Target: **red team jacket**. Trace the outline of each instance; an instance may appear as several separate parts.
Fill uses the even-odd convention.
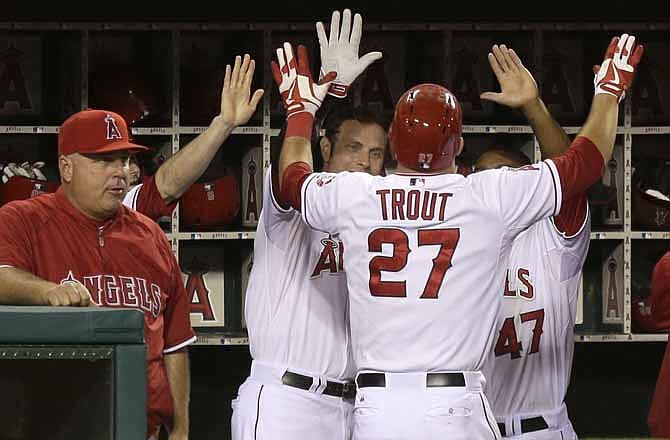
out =
[[[648,426],[653,437],[670,438],[670,342],[666,348],[664,359],[660,370],[648,418]],[[670,329],[670,252],[667,252],[658,262],[653,270],[651,300],[652,315],[657,327]]]
[[[69,202],[61,186],[55,193],[41,195],[31,199],[13,202],[0,207],[0,265],[15,267],[55,283],[78,282],[87,287],[95,303],[102,306],[134,308],[143,311],[145,318],[145,339],[147,347],[147,393],[148,433],[153,433],[160,423],[168,422],[173,413],[172,401],[163,358],[164,354],[178,350],[194,341],[196,336],[190,324],[188,303],[181,276],[181,271],[166,237],[160,227],[148,217],[122,206],[114,217],[102,223],[85,216]]]

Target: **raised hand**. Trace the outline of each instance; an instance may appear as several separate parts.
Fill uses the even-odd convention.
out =
[[[492,101],[513,108],[521,107],[530,103],[539,97],[538,87],[533,77],[513,49],[509,49],[504,45],[494,45],[488,56],[489,63],[500,85],[501,92],[485,92],[480,95],[481,99]]]
[[[221,115],[224,122],[232,127],[236,127],[247,123],[255,111],[258,104],[264,93],[263,89],[257,89],[251,97],[251,85],[255,68],[255,61],[246,53],[243,59],[238,55],[235,59],[234,66],[226,65],[224,81],[221,98]]]
[[[340,28],[340,14],[338,10],[332,13],[329,38],[326,38],[323,22],[317,22],[316,26],[321,56],[321,66],[320,77],[322,78],[329,72],[333,71],[337,73],[337,79],[331,83],[328,94],[341,98],[347,96],[348,90],[356,78],[374,61],[382,58],[382,53],[377,51],[370,52],[359,58],[358,52],[362,33],[362,18],[360,14],[355,14],[352,28],[351,21],[351,13],[350,9],[345,9],[342,15],[342,24]]]
[[[622,34],[621,37],[613,37],[606,51],[604,60],[595,74],[594,80],[595,94],[609,94],[617,97],[619,102],[624,98],[626,89],[630,87],[635,75],[636,68],[644,52],[644,47],[641,45],[635,45],[635,37],[627,34]]]
[[[271,68],[274,80],[277,85],[285,107],[287,111],[287,120],[297,114],[306,112],[314,116],[326,95],[331,82],[336,76],[336,72],[329,72],[318,83],[314,82],[310,68],[307,50],[305,46],[299,44],[297,58],[294,58],[291,43],[285,42],[283,48],[277,48],[277,61],[271,61]]]

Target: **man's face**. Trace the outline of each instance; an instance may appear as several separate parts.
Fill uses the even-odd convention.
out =
[[[88,216],[100,220],[104,220],[114,215],[121,205],[123,199],[128,190],[130,178],[130,154],[126,151],[86,155],[75,153],[61,159],[61,174],[68,193],[73,204]]]
[[[131,156],[129,166],[129,186],[135,185],[140,183],[141,174],[141,170],[139,166],[138,158],[135,156]]]
[[[331,145],[327,139],[322,139],[328,144],[326,149],[322,142],[321,149],[324,160],[324,171],[335,173],[345,171],[352,171],[365,172],[374,175],[380,175],[383,169],[387,142],[386,131],[376,123],[364,123],[354,120],[346,120],[341,125],[337,135],[335,146]]]

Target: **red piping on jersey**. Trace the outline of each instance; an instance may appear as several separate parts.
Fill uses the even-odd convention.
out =
[[[554,227],[566,238],[574,238],[582,229],[586,222],[588,211],[588,203],[586,193],[581,193],[580,195],[569,200],[564,200],[561,207],[559,214],[553,218]]]

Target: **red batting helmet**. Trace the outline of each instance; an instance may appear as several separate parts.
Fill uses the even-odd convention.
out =
[[[180,223],[188,229],[210,228],[223,226],[232,222],[239,213],[240,205],[240,192],[238,178],[231,173],[222,177],[200,183],[195,183],[185,192],[180,200]]]
[[[434,84],[421,84],[411,88],[400,97],[396,106],[394,117],[389,130],[389,144],[399,163],[411,169],[419,171],[441,170],[449,166],[454,158],[460,142],[462,126],[462,113],[460,104],[454,94],[444,87]]]

